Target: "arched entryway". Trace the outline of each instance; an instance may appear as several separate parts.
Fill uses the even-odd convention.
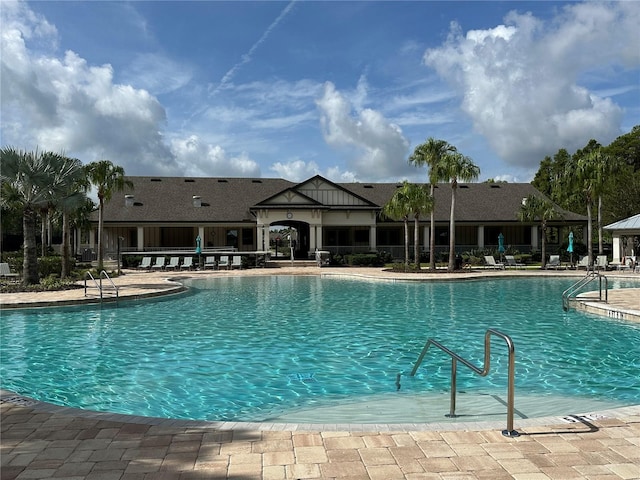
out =
[[[308,223],[300,221],[290,220],[280,220],[271,223],[269,226],[270,231],[274,227],[282,227],[294,229],[292,244],[294,247],[294,259],[307,259],[310,251],[310,228]]]

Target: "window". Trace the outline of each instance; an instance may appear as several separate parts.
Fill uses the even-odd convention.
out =
[[[237,248],[238,246],[238,231],[234,229],[230,230],[226,230],[226,239],[225,246],[229,246]]]
[[[250,245],[248,246],[253,246],[254,240],[254,229],[250,228],[243,228],[242,231],[242,244],[243,246]]]

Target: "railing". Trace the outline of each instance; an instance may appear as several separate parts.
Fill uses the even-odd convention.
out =
[[[110,284],[112,289],[114,290],[116,299],[118,299],[119,295],[118,288],[109,276],[105,270],[101,270],[98,282],[89,271],[86,272],[84,280],[84,296],[87,297],[87,288],[93,288],[87,286],[87,280],[90,279],[94,284],[99,293],[101,303],[103,299],[103,283],[102,281],[104,277]]]
[[[483,368],[479,368],[452,351],[434,339],[428,339],[413,368],[410,375],[414,376],[428,350],[430,345],[435,346],[450,356],[452,360],[451,373],[451,384],[450,413],[445,416],[455,418],[456,396],[457,361],[459,361],[476,373],[484,377],[489,373],[490,365],[490,338],[492,334],[505,340],[508,348],[508,375],[507,408],[507,428],[501,432],[503,435],[509,437],[516,437],[520,434],[515,430],[513,425],[515,389],[515,350],[513,342],[509,336],[495,329],[488,329],[485,334],[484,349],[484,364]]]
[[[588,271],[585,277],[581,279],[565,290],[562,295],[563,308],[566,312],[569,308],[571,298],[577,296],[577,294],[593,281],[598,280],[599,284],[598,289],[598,301],[603,301],[603,289],[604,291],[604,302],[608,303],[608,280],[606,276],[594,271],[590,272]],[[603,286],[603,280],[604,282],[604,289]]]

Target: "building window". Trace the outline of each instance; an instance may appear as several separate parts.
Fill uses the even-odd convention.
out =
[[[238,248],[238,231],[235,229],[231,229],[226,231],[226,239],[225,246],[229,246],[231,247]]]
[[[253,246],[254,242],[254,229],[248,228],[243,228],[242,231],[242,245],[245,246],[250,245],[248,246]]]

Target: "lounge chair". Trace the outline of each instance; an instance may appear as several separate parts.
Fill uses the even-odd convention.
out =
[[[596,257],[596,261],[594,265],[594,269],[601,269],[606,271],[608,266],[607,256],[605,255],[599,255]]]
[[[233,256],[232,258],[231,269],[236,268],[242,269],[242,257],[240,256]]]
[[[0,277],[3,278],[8,278],[15,279],[19,277],[19,273],[12,273],[9,265],[10,264],[2,262],[4,263],[0,263]]]
[[[498,263],[496,262],[494,257],[490,255],[488,256],[484,256],[486,265],[487,268],[500,269],[504,269],[505,267],[506,266],[502,263]]]
[[[151,268],[151,263],[152,259],[150,256],[147,256],[143,257],[141,262],[138,266],[137,268],[139,269],[143,269],[148,270]]]
[[[169,263],[165,266],[165,269],[170,269],[177,270],[179,267],[179,263],[180,257],[171,256]]]
[[[187,256],[189,257],[184,257],[182,264],[180,266],[180,270],[185,269],[189,269],[190,271],[193,266],[193,257]]]
[[[506,267],[520,268],[524,268],[525,265],[521,263],[517,263],[514,256],[512,255],[505,255]]]
[[[218,269],[223,268],[229,269],[229,261],[228,256],[224,255],[221,255],[218,264]]]
[[[216,267],[216,261],[215,256],[207,256],[205,259],[204,268],[205,270],[209,267],[213,269],[217,268]]]
[[[586,254],[585,256],[581,257],[577,263],[576,266],[577,269],[584,268],[586,271],[589,267],[589,258]]]
[[[156,269],[160,270],[164,269],[165,265],[165,257],[163,256],[159,256],[155,258],[155,262],[151,266],[152,269]]]
[[[560,259],[560,255],[551,255],[548,262],[547,261],[546,268],[549,269],[561,269],[565,268],[562,264]]]

